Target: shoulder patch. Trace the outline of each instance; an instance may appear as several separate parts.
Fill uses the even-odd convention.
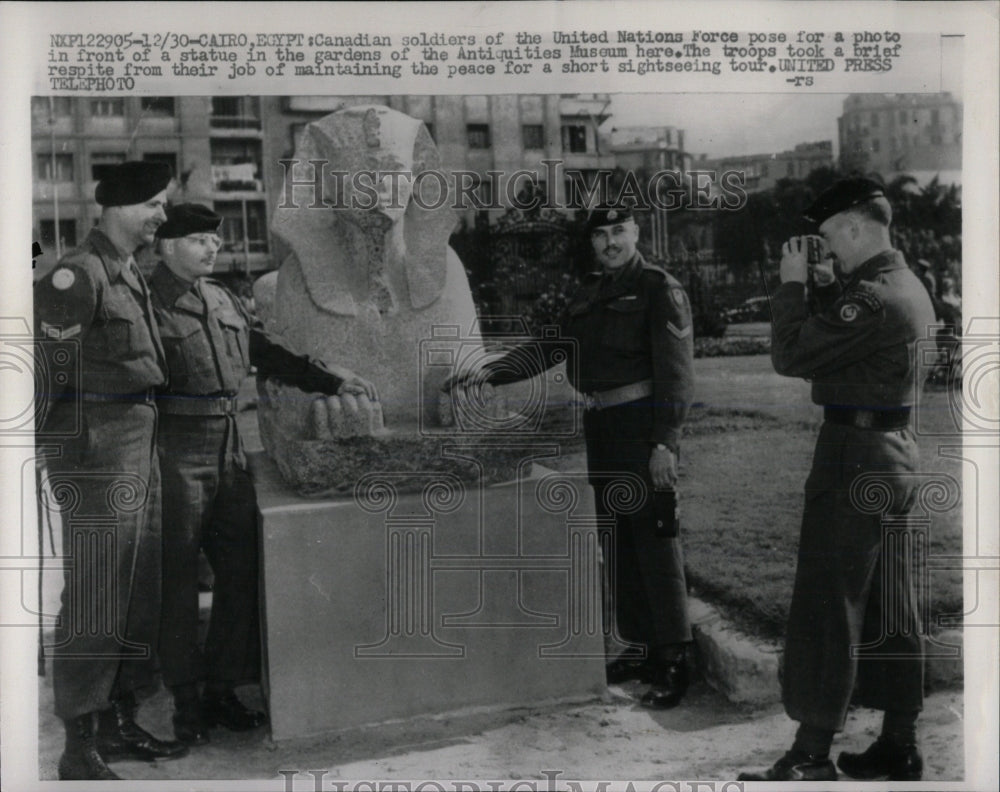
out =
[[[685,305],[686,299],[684,291],[679,287],[672,287],[670,290],[671,299],[678,308],[683,308]]]
[[[841,307],[839,313],[840,319],[845,322],[852,322],[857,319],[860,314],[860,308],[855,304],[851,302],[846,302]]]
[[[76,280],[76,275],[71,269],[64,267],[60,267],[53,272],[51,280],[53,287],[58,290],[65,290],[70,288]]]

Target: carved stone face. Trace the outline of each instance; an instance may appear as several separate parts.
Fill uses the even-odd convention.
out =
[[[271,227],[292,249],[300,265],[309,294],[321,309],[337,315],[356,315],[359,304],[371,299],[372,283],[364,271],[377,278],[389,243],[406,252],[397,265],[405,271],[393,281],[404,285],[396,289],[395,298],[417,309],[432,304],[445,286],[445,251],[457,218],[449,204],[426,210],[411,199],[413,178],[422,171],[441,167],[435,144],[419,120],[384,106],[362,106],[340,110],[308,125],[294,154],[295,165],[286,173],[285,201],[276,210]],[[341,205],[326,212],[315,209],[315,161],[322,162],[326,175],[327,202]],[[331,174],[342,174],[339,191]],[[389,240],[385,238],[393,226],[398,230]],[[359,241],[363,239],[365,250],[358,249]]]

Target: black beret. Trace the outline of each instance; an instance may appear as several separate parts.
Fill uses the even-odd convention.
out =
[[[156,232],[157,239],[174,239],[197,233],[217,232],[223,218],[210,209],[202,205],[194,203],[185,203],[169,207],[166,212],[167,221],[159,226]]]
[[[589,216],[586,223],[586,231],[590,232],[599,227],[621,223],[634,219],[632,207],[616,205],[602,204],[594,209]]]
[[[805,219],[818,225],[822,225],[825,221],[834,215],[857,205],[876,198],[885,197],[885,191],[883,186],[877,182],[863,177],[854,177],[839,181],[822,193],[816,200],[804,213]]]
[[[131,205],[143,203],[167,188],[172,178],[172,173],[168,164],[142,161],[127,161],[116,166],[99,182],[95,190],[95,198],[98,204],[105,207]]]

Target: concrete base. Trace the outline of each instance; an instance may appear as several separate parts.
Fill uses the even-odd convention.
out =
[[[318,734],[355,726],[474,707],[521,706],[548,700],[591,698],[605,693],[598,537],[592,495],[583,473],[555,473],[525,461],[515,481],[486,487],[465,484],[447,473],[428,473],[421,492],[397,492],[391,472],[361,477],[354,497],[318,501],[290,494],[271,459],[261,453],[250,456],[260,511],[267,698],[273,738],[279,739]]]

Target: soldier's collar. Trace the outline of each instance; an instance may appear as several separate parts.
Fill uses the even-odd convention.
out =
[[[120,277],[132,254],[119,248],[103,231],[95,227],[90,230],[88,237],[90,243],[102,259],[109,279],[114,279]]]
[[[863,262],[850,276],[848,280],[848,285],[852,285],[862,280],[871,280],[877,273],[902,268],[906,266],[903,255],[894,249],[889,249],[879,253]]]
[[[167,306],[173,306],[183,296],[189,293],[194,294],[194,284],[180,278],[169,269],[161,260],[156,266],[150,280],[151,287]]]

